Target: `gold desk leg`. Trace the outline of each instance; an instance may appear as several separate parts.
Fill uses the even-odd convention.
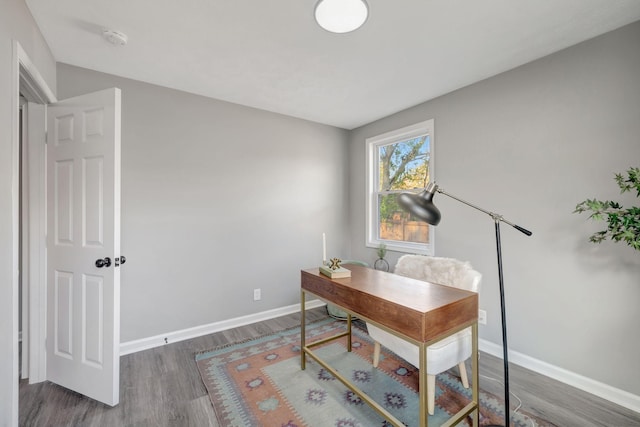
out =
[[[418,389],[419,396],[419,411],[420,427],[428,427],[428,408],[427,395],[428,397],[427,388],[427,347],[425,343],[419,343],[419,391]]]
[[[347,351],[350,352],[352,351],[352,316],[348,312],[347,317],[347,328],[348,338],[347,347]]]
[[[301,330],[300,334],[301,340],[300,348],[301,354],[301,369],[304,370],[306,369],[305,338],[306,334],[305,315],[305,293],[303,289],[301,292]]]
[[[476,321],[472,326],[472,366],[473,374],[472,395],[472,399],[476,405],[476,409],[473,414],[473,427],[479,427],[479,410],[480,406],[479,397],[479,364],[478,341],[478,324]]]

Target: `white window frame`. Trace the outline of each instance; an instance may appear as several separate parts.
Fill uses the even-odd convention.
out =
[[[431,181],[435,181],[434,156],[435,141],[434,132],[434,120],[431,119],[408,126],[366,139],[367,161],[366,220],[366,247],[378,248],[381,243],[385,244],[388,250],[407,253],[435,255],[435,237],[434,226],[429,225],[429,244],[379,239],[379,220],[378,197],[379,179],[378,156],[378,150],[380,146],[402,141],[428,134],[430,138],[430,149],[429,172]]]

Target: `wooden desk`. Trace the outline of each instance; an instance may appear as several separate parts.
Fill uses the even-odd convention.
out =
[[[478,361],[478,293],[435,284],[355,265],[348,265],[353,275],[349,278],[331,279],[319,273],[318,268],[301,270],[301,369],[306,369],[306,355],[312,358],[330,372],[395,426],[403,427],[399,420],[363,392],[349,380],[318,357],[311,348],[342,337],[347,337],[347,350],[351,352],[351,315],[354,315],[413,343],[419,347],[419,387],[420,427],[428,427],[426,366],[428,346],[466,327],[472,326],[472,401],[451,418],[445,425],[455,425],[473,412],[473,425],[477,426],[479,422]],[[305,337],[305,301],[307,292],[348,312],[346,332],[307,345]]]

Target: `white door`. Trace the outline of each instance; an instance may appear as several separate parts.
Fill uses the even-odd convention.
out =
[[[48,380],[114,407],[119,401],[120,285],[119,277],[120,245],[120,89],[113,88],[57,102],[47,107],[47,330],[46,371]]]

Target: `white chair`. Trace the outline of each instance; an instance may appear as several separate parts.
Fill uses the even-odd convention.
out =
[[[395,267],[394,273],[404,276],[443,285],[451,286],[475,292],[479,291],[481,274],[473,269],[469,263],[449,258],[433,257],[417,255],[405,255],[400,258]],[[471,328],[467,328],[432,345],[427,348],[427,389],[428,411],[431,416],[434,412],[435,390],[435,383],[436,375],[458,365],[462,383],[465,388],[469,387],[467,374],[464,361],[471,357],[472,345],[472,335]],[[374,367],[378,367],[380,354],[380,345],[384,346],[415,366],[419,365],[419,348],[413,344],[373,325],[366,323],[369,334],[375,342],[373,360]]]

